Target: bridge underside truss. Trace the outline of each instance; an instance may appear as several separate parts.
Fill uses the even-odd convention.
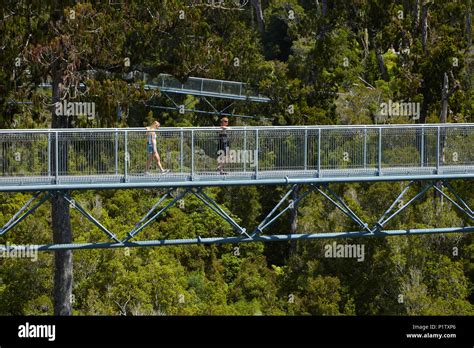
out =
[[[410,188],[414,187],[415,181],[410,181],[374,225],[370,225],[354,212],[344,198],[340,196],[327,184],[315,184],[305,185],[305,191],[300,191],[303,187],[297,184],[291,186],[278,203],[264,218],[258,226],[250,233],[234,219],[216,202],[204,192],[204,187],[191,187],[180,191],[176,188],[172,188],[166,191],[149,210],[122,239],[103,225],[70,196],[69,191],[57,191],[37,192],[0,230],[0,236],[3,236],[52,197],[60,195],[71,205],[69,206],[84,216],[108,237],[108,241],[92,243],[51,244],[37,245],[0,245],[0,252],[25,251],[32,249],[43,251],[86,249],[111,248],[197,244],[214,244],[260,242],[303,240],[331,238],[378,237],[400,235],[408,235],[446,233],[465,233],[474,232],[474,226],[417,229],[411,228],[396,230],[391,230],[384,228],[391,220],[412,205],[422,197],[431,189],[437,192],[439,197],[448,201],[467,218],[470,223],[474,221],[474,212],[468,204],[454,189],[448,181],[423,181],[420,190],[410,198],[406,198]],[[182,239],[137,240],[137,236],[141,231],[159,218],[170,208],[184,199],[188,195],[194,195],[222,219],[230,224],[234,231],[234,235],[218,237],[203,237],[199,236]],[[267,229],[289,210],[294,209],[311,193],[320,194],[330,205],[339,210],[356,224],[359,228],[354,231],[272,235],[263,234]]]
[[[256,119],[262,121],[270,121],[274,118],[270,118],[261,116],[236,113],[234,109],[237,107],[237,103],[244,100],[227,100],[225,107],[218,107],[216,103],[212,99],[212,95],[211,97],[203,95],[197,95],[198,100],[198,104],[203,104],[207,107],[198,107],[200,108],[191,107],[190,104],[196,104],[194,99],[187,103],[182,102],[183,98],[179,99],[172,96],[169,92],[161,91],[162,95],[165,96],[168,101],[170,101],[172,106],[147,104],[148,107],[157,109],[175,111],[182,114],[191,113],[214,115],[221,117],[234,117],[244,119]],[[218,99],[222,102],[222,99]]]

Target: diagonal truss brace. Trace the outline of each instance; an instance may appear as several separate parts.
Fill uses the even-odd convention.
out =
[[[406,203],[401,206],[393,213],[387,217],[393,210],[396,205],[403,201],[402,199],[413,183],[413,181],[409,183],[409,184],[394,201],[392,204],[377,222],[372,230],[372,233],[378,232],[393,218],[407,208],[407,207],[420,198],[431,188],[433,188],[452,203],[455,207],[466,214],[469,218],[474,220],[474,215],[471,208],[469,206],[457,193],[447,181],[441,181],[442,187],[446,187],[455,197],[459,201],[457,202],[452,198],[447,195],[447,194],[437,187],[437,183],[433,182],[429,183],[422,188],[417,194]]]
[[[347,203],[332,190],[331,190],[327,184],[325,184],[324,187],[328,193],[325,192],[319,188],[316,190],[327,199],[341,211],[363,229],[364,229],[368,232],[371,232],[370,228],[369,228],[367,223],[363,222],[363,220],[356,215],[349,207]],[[330,197],[331,194],[333,198]]]
[[[255,229],[252,234],[252,238],[257,237],[266,228],[274,222],[289,209],[293,208],[304,198],[310,193],[316,191],[319,193],[364,230],[369,234],[379,233],[387,223],[424,195],[432,187],[447,199],[458,209],[466,214],[470,219],[474,219],[474,215],[473,211],[469,206],[457,193],[447,181],[441,181],[442,185],[456,198],[454,199],[438,188],[435,182],[431,182],[425,185],[415,196],[410,199],[407,203],[403,204],[402,199],[413,185],[415,181],[411,181],[401,192],[372,228],[359,217],[340,196],[330,189],[328,184],[322,185],[322,189],[319,185],[314,185],[295,200],[289,200],[289,204],[275,216],[276,211],[283,205],[288,198],[295,190],[298,185],[294,185],[283,197],[279,202]],[[398,208],[395,212],[394,210],[398,203]]]
[[[142,230],[154,221],[178,201],[185,197],[188,193],[192,193],[201,201],[218,215],[226,221],[238,232],[245,238],[251,238],[246,232],[246,229],[242,227],[211,198],[203,192],[203,187],[191,188],[179,194],[157,212],[155,212],[166,199],[171,196],[176,187],[168,190],[153,206],[148,212],[134,227],[123,240],[119,240],[117,236],[103,225],[88,212],[66,192],[59,191],[57,192],[46,192],[41,198],[41,192],[35,193],[32,198],[28,200],[25,204],[0,230],[0,237],[14,227],[32,213],[53,195],[60,195],[68,202],[71,208],[75,209],[95,225],[111,239],[115,242],[120,243],[126,243]],[[31,204],[36,201],[34,205]]]
[[[433,186],[433,183],[430,183],[424,186],[421,191],[417,193],[414,197],[400,207],[393,213],[387,217],[393,210],[397,204],[399,204],[414,182],[412,180],[405,188],[384,213],[380,219],[376,222],[374,227],[371,231],[372,233],[379,232],[389,221],[407,208],[407,207],[420,198]]]
[[[255,229],[252,234],[252,238],[256,237],[263,232],[263,230],[273,223],[277,219],[287,211],[287,210],[295,208],[301,200],[302,200],[309,194],[317,190],[317,186],[313,185],[306,191],[294,200],[289,200],[289,203],[284,209],[274,216],[273,216],[279,208],[283,205],[290,195],[294,193],[298,186],[299,185],[294,184],[291,188],[283,197],[279,202],[272,210]]]
[[[153,108],[168,110],[175,110],[181,112],[187,112],[207,114],[222,116],[234,117],[243,118],[265,120],[271,120],[274,118],[268,118],[264,117],[236,114],[232,112],[226,112],[229,108],[235,105],[235,101],[230,102],[227,106],[220,110],[215,107],[209,99],[204,96],[200,96],[199,99],[203,101],[210,106],[212,111],[201,110],[193,108],[194,109],[190,109],[186,108],[195,101],[192,100],[186,104],[178,104],[167,92],[163,91],[161,92],[174,106],[150,105],[146,105]]]
[[[113,240],[117,242],[121,242],[120,241],[115,234],[111,232],[96,219],[88,212],[76,201],[71,198],[69,194],[61,192],[58,194],[62,195],[65,200],[69,203],[71,208],[75,209],[78,211],[102,231],[106,234]]]
[[[32,198],[28,200],[22,208],[16,213],[14,215],[0,230],[0,236],[4,235],[7,232],[23,220],[32,213],[51,197],[49,192],[44,194],[42,198],[39,199],[41,192],[36,192]],[[31,207],[29,206],[38,198],[38,202]]]
[[[223,210],[213,199],[208,196],[203,192],[201,187],[196,190],[190,191],[206,205],[232,226],[233,226],[236,231],[245,236],[250,237],[246,232],[246,229],[242,227]]]
[[[294,193],[298,185],[293,185],[291,189],[286,193],[280,201],[273,209],[256,228],[251,237],[255,237],[262,233],[265,228],[266,228],[282,215],[289,209],[293,209],[309,194],[315,191],[319,192],[324,197],[362,228],[371,233],[371,231],[367,223],[364,223],[349,207],[347,203],[332,190],[331,190],[327,184],[322,186],[327,192],[323,190],[317,185],[310,185],[311,187],[306,191],[294,200],[289,200],[289,204],[281,211],[277,215],[273,216],[279,208],[288,198],[293,193]]]
[[[110,232],[88,213],[65,192],[46,192],[42,197],[39,191],[0,229],[0,236],[7,232],[33,212],[53,195],[58,194],[62,195],[66,201],[113,239],[113,242],[69,244],[56,244],[36,246],[0,246],[0,251],[6,248],[29,248],[36,247],[41,251],[125,247],[140,246],[194,244],[213,244],[251,242],[260,242],[324,238],[379,236],[461,232],[474,232],[474,227],[431,228],[426,229],[387,230],[383,229],[387,223],[411,204],[420,198],[432,187],[455,206],[459,210],[467,215],[470,219],[474,220],[473,210],[459,195],[447,181],[435,181],[427,184],[413,197],[405,204],[401,201],[415,182],[410,182],[402,191],[378,221],[372,229],[368,229],[366,224],[352,211],[344,200],[332,191],[327,185],[310,185],[310,188],[294,200],[288,198],[294,193],[299,185],[293,185],[257,228],[253,232],[251,236],[218,205],[215,201],[203,192],[203,187],[190,188],[175,197],[164,207],[156,213],[155,212],[167,197],[173,197],[172,193],[176,188],[170,189],[154,204],[152,208],[135,226],[123,241],[119,241],[114,234]],[[236,231],[240,232],[240,236],[201,238],[181,239],[173,240],[169,239],[140,241],[128,241],[188,193],[192,193],[222,218],[231,224]],[[309,194],[316,191],[320,193],[361,227],[369,231],[331,232],[306,234],[264,235],[258,235],[289,209],[293,209]],[[276,215],[277,210],[288,200],[288,205]],[[393,211],[398,203],[398,208],[394,213]],[[439,183],[443,185],[439,188]],[[452,195],[447,195],[447,191]]]
[[[446,187],[449,192],[453,194],[458,201],[457,203],[453,198],[450,197],[435,185],[432,187],[447,199],[459,210],[467,215],[470,219],[474,220],[474,213],[467,203],[463,200],[449,183],[445,181],[442,181],[442,187]]]
[[[127,233],[127,237],[121,242],[123,243],[127,242],[147,226],[154,221],[165,212],[170,208],[178,201],[182,199],[191,189],[188,189],[174,197],[169,203],[159,210],[156,214],[152,215],[155,211],[167,197],[171,195],[171,194],[176,188],[172,188],[165,193],[153,206],[149,211],[135,226],[131,231]]]
[[[203,97],[203,100],[213,109],[215,114],[220,115],[224,113],[224,111],[225,111],[233,105],[234,105],[235,102],[233,101],[228,105],[221,110],[220,111],[205,97]]]
[[[152,216],[155,211],[167,197],[171,195],[175,188],[168,190],[154,205],[150,210],[135,226],[131,231],[127,233],[127,237],[121,242],[126,243],[147,226],[154,221],[177,202],[185,197],[188,193],[192,193],[194,195],[213,211],[230,224],[236,231],[245,236],[250,237],[246,232],[246,229],[242,227],[223,210],[214,200],[204,193],[202,187],[198,187],[197,189],[190,188],[177,195],[165,206]]]

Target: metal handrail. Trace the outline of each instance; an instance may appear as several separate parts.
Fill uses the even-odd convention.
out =
[[[445,123],[441,124],[437,123],[431,124],[410,124],[360,125],[319,125],[297,126],[230,126],[229,130],[285,130],[303,130],[307,129],[311,130],[324,129],[377,129],[381,128],[385,129],[408,128],[418,129],[425,128],[457,128],[461,127],[466,128],[470,128],[474,127],[474,123]],[[93,132],[114,132],[118,131],[141,132],[145,130],[145,127],[128,127],[126,128],[49,128],[27,129],[0,129],[0,133],[20,133],[25,132],[29,133],[46,132]],[[217,130],[221,127],[216,126],[212,127],[161,127],[155,132],[161,132],[179,130],[191,130],[195,129],[200,130]]]
[[[428,124],[424,125],[371,125],[230,127],[223,133],[220,127],[168,127],[157,130],[157,145],[164,167],[171,170],[165,175],[155,174],[145,177],[146,165],[151,156],[146,147],[148,131],[144,128],[136,128],[0,130],[0,192],[5,186],[22,188],[48,185],[62,188],[66,186],[71,188],[113,183],[131,187],[139,183],[181,186],[203,183],[238,184],[295,182],[313,182],[345,180],[386,180],[391,178],[412,180],[431,179],[445,177],[474,177],[474,124]]]

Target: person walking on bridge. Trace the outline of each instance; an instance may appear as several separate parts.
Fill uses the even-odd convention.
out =
[[[224,170],[224,165],[227,160],[229,149],[230,143],[227,131],[228,127],[229,121],[227,117],[223,117],[220,121],[221,121],[219,136],[218,159],[218,165],[217,169],[221,175],[228,174]]]
[[[149,170],[154,158],[156,160],[161,173],[166,173],[170,171],[163,169],[161,162],[160,156],[157,150],[156,130],[160,129],[160,124],[158,121],[154,121],[149,127],[146,127],[147,133],[146,132],[147,140],[147,162],[146,167],[145,174],[149,174]]]

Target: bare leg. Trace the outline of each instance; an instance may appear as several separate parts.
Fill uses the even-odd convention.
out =
[[[217,169],[219,170],[220,174],[224,174],[224,168],[225,164],[227,161],[227,152],[225,155],[221,157],[219,162],[218,165]]]
[[[146,166],[146,171],[144,172],[148,172],[150,168],[152,161],[153,157],[151,153],[150,155],[149,153]]]
[[[160,157],[158,153],[156,151],[154,154],[154,158],[156,159],[158,167],[159,167],[162,172],[164,171],[164,170],[162,166]]]

